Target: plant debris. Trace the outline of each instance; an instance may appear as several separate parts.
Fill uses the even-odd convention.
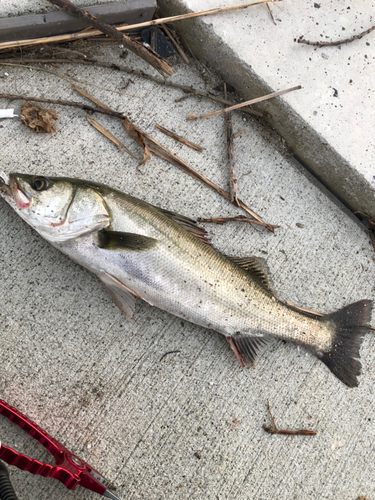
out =
[[[241,108],[247,106],[263,101],[279,96],[283,95],[290,92],[302,89],[301,85],[294,87],[275,92],[251,100],[236,104],[227,108],[213,112],[198,116],[194,116],[193,112],[188,115],[187,120],[195,120],[209,118]]]
[[[192,142],[184,138],[165,128],[158,124],[154,124],[160,131],[166,135],[171,137],[177,141],[182,143],[191,148],[200,152],[202,152],[205,148],[195,144]]]
[[[209,10],[189,13],[165,18],[155,19],[151,21],[131,25],[125,24],[116,27],[117,31],[127,31],[148,26],[153,26],[159,24],[167,23],[190,18],[216,14],[219,13],[242,9],[260,4],[276,2],[280,0],[258,0],[258,1],[224,7],[214,8]],[[0,43],[0,49],[7,49],[15,47],[19,47],[33,45],[75,40],[99,35],[103,33],[103,29],[92,29],[88,28],[88,29],[76,33],[46,37],[34,39],[22,40]],[[94,25],[93,21],[88,19],[87,20],[90,25]],[[57,0],[55,5],[59,5]],[[60,4],[64,3],[60,0]],[[92,18],[96,19],[93,15]]]
[[[353,35],[353,36],[342,40],[338,40],[329,42],[313,41],[307,40],[302,37],[300,37],[297,41],[298,43],[302,43],[308,45],[316,46],[319,47],[336,46],[349,43],[359,39],[375,30],[375,25],[357,35]]]
[[[231,203],[238,205],[237,192],[237,185],[238,181],[237,176],[235,169],[234,153],[233,134],[232,121],[230,112],[226,112],[225,115],[226,132],[227,138],[228,163],[229,167],[229,187],[230,199]],[[224,98],[227,99],[227,87],[224,82]]]
[[[141,130],[137,127],[127,118],[125,118],[122,123],[129,137],[135,141],[143,150],[143,157],[137,168],[144,164],[151,159],[151,154],[149,146],[146,144],[145,140],[144,135]]]
[[[264,225],[257,220],[245,216],[239,215],[240,216],[231,217],[227,217],[207,218],[208,219],[202,218],[198,218],[198,222],[206,223],[210,223],[223,224],[227,222],[244,222],[257,225]],[[280,227],[281,226],[267,224],[274,229],[276,229]]]
[[[38,133],[47,133],[56,132],[55,120],[58,116],[58,113],[53,109],[42,108],[35,104],[30,104],[27,102],[21,107],[21,113],[20,118],[22,122],[32,130]]]
[[[137,160],[137,159],[116,137],[97,121],[91,118],[87,117],[88,122],[101,133],[108,139],[116,145],[120,150],[124,151],[130,155],[132,157]]]
[[[78,7],[68,0],[49,0],[49,2],[61,8],[70,14],[87,22],[88,26],[94,26],[101,32],[110,36],[114,39],[121,42],[125,47],[154,67],[160,74],[169,76],[173,74],[173,70],[168,64],[153,53],[147,50],[145,46],[138,42],[133,40],[114,27],[104,22],[89,12]]]
[[[263,425],[263,428],[268,434],[292,435],[316,436],[317,432],[312,430],[307,429],[291,430],[279,429],[276,424],[273,416],[270,409],[269,401],[267,399],[267,406],[270,417],[272,422],[272,426]]]

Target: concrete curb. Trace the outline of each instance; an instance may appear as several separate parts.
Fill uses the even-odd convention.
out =
[[[371,181],[373,178],[350,159],[341,154],[328,138],[323,135],[307,120],[302,117],[296,106],[289,104],[286,98],[278,98],[263,102],[255,106],[259,110],[268,112],[272,115],[268,122],[288,143],[299,161],[347,206],[354,212],[361,211],[375,218],[375,195]],[[278,90],[272,86],[268,80],[263,78],[248,62],[219,35],[215,24],[218,18],[220,23],[227,22],[226,28],[230,29],[229,25],[237,22],[233,18],[226,20],[221,16],[197,18],[175,23],[174,28],[181,33],[183,39],[198,58],[209,63],[223,78],[226,82],[234,86],[237,92],[246,100]],[[159,0],[163,15],[176,15],[192,11],[184,0]],[[208,1],[199,5],[199,11],[212,7]],[[337,124],[337,134],[341,134],[339,124]],[[346,137],[348,141],[355,140],[355,137]],[[365,137],[367,131],[363,130]],[[361,159],[357,158],[359,165]]]
[[[20,40],[48,36],[52,36],[81,30],[87,28],[87,24],[65,12],[61,11],[57,11],[44,14],[34,14],[0,19],[0,42]],[[99,17],[104,21],[110,24],[121,23],[126,23],[133,24],[140,22],[151,20],[156,8],[156,0],[129,0],[126,2],[118,2],[114,3],[90,6],[85,8],[92,14]]]

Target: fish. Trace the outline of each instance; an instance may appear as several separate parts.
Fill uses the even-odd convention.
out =
[[[0,196],[13,208],[16,213],[50,243],[74,261],[94,273],[101,281],[113,301],[128,319],[133,317],[136,297],[141,299],[180,318],[224,335],[239,362],[244,366],[244,360],[253,364],[260,351],[274,338],[291,342],[303,346],[315,355],[348,387],[357,387],[361,368],[359,357],[362,340],[369,327],[373,304],[371,300],[364,299],[323,317],[303,311],[279,300],[269,277],[266,263],[262,258],[254,256],[238,258],[220,253],[210,244],[206,231],[190,218],[155,206],[103,184],[71,178],[58,178],[16,173],[0,174]]]

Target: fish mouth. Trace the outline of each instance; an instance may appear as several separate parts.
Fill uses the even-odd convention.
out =
[[[21,210],[29,208],[32,204],[32,196],[24,189],[20,186],[16,179],[14,175],[10,174],[9,176],[3,172],[0,172],[0,196],[4,198],[7,203],[12,206],[12,208]]]

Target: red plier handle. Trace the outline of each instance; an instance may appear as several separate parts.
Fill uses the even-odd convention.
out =
[[[21,413],[15,408],[9,405],[3,400],[0,399],[0,414],[4,416],[20,427],[38,441],[52,454],[55,459],[56,465],[52,465],[38,461],[16,451],[0,443],[0,459],[10,465],[13,465],[22,470],[45,477],[50,477],[56,479],[61,482],[69,489],[73,490],[78,484],[83,487],[113,500],[120,500],[107,490],[103,483],[104,480],[100,474],[87,463],[72,453],[59,442],[53,438],[25,415]]]

